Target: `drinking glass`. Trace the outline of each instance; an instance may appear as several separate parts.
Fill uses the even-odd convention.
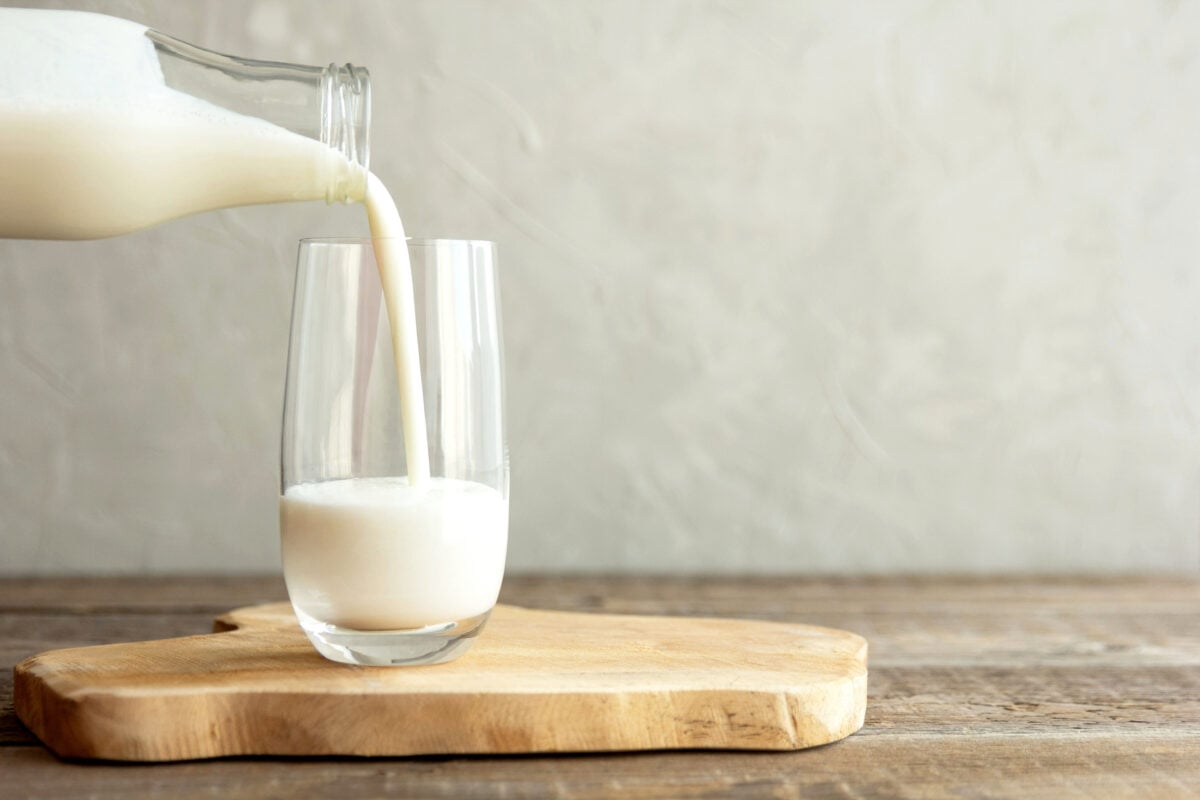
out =
[[[503,363],[495,248],[489,241],[409,240],[423,407],[427,423],[429,479],[409,475],[392,339],[372,239],[305,239],[300,244],[293,304],[283,419],[280,517],[282,562],[289,595],[300,624],[315,648],[330,660],[361,665],[408,665],[442,663],[463,654],[484,625],[500,590],[507,544],[509,468],[504,420]]]

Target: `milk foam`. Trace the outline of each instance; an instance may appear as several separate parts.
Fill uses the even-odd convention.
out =
[[[133,22],[90,12],[23,9],[0,9],[0,73],[6,77],[0,84],[0,110],[4,112],[50,112],[128,114],[175,120],[189,124],[203,123],[234,126],[244,135],[278,136],[280,132],[298,136],[264,120],[232,112],[167,86],[153,42],[146,35],[148,27]],[[130,119],[130,128],[142,120]]]
[[[152,43],[145,35],[147,27],[125,20],[89,12],[67,11],[50,13],[29,9],[0,9],[0,73],[7,77],[0,84],[0,105],[27,109],[64,108],[75,110],[139,107],[147,104],[147,95],[166,91],[163,75]],[[54,52],[54,58],[48,60],[46,52]]]

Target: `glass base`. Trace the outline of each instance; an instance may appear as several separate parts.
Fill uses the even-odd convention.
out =
[[[362,631],[339,627],[315,619],[293,606],[302,628],[318,652],[327,659],[341,663],[366,666],[414,666],[444,663],[455,659],[467,651],[475,637],[481,632],[491,612],[461,620],[431,625],[418,629]]]

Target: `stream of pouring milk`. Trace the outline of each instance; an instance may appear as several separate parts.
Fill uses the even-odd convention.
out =
[[[429,478],[428,440],[419,361],[415,305],[410,259],[401,218],[389,192],[373,173],[367,176],[365,202],[389,323],[398,380],[400,409],[405,443],[409,484],[417,487]]]
[[[168,87],[145,26],[99,14],[0,8],[0,190],[0,238],[91,239],[128,232],[191,213],[246,204],[323,198],[332,182],[357,168],[331,147],[268,122],[234,113]],[[373,629],[412,628],[486,613],[499,592],[507,540],[507,500],[495,489],[475,482],[431,479],[411,269],[401,218],[387,190],[373,174],[356,176],[371,228],[395,357],[408,477],[339,480],[290,486],[280,500],[283,561],[290,594],[297,610],[325,623]]]

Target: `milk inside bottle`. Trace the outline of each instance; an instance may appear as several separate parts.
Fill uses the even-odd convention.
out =
[[[381,558],[400,559],[428,547],[419,534],[422,527],[443,533],[457,525],[485,532],[489,542],[478,547],[478,559],[502,567],[507,530],[507,503],[475,488],[430,480],[410,265],[401,218],[383,183],[368,172],[370,85],[366,70],[348,65],[322,68],[238,59],[204,50],[129,21],[87,12],[0,9],[0,238],[91,239],[127,233],[196,212],[249,204],[305,200],[366,203],[395,353],[408,478],[355,488],[353,478],[321,491],[294,487],[292,502],[282,497],[284,524],[298,519],[303,553],[319,564],[323,537],[342,556],[343,570],[306,571],[303,581],[312,592],[351,598],[349,552],[378,571]],[[382,608],[345,615],[355,623],[387,628],[412,627],[445,620],[424,618],[421,608]],[[464,589],[465,606],[448,597],[438,610],[487,611],[499,588],[488,586],[484,604],[477,590]],[[405,604],[402,592],[389,602]],[[283,531],[286,564],[289,536]]]
[[[315,199],[347,202],[362,201],[366,186],[369,79],[358,67],[275,65],[220,56],[122,19],[84,12],[0,9],[0,224],[0,238],[90,239],[130,232],[191,213],[246,204]]]

